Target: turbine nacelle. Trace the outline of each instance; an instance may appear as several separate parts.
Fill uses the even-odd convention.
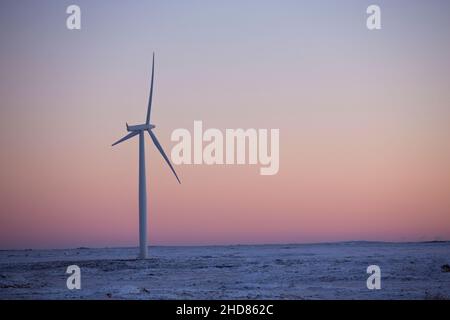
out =
[[[152,129],[155,128],[155,125],[151,124],[147,124],[133,125],[128,125],[128,123],[127,122],[126,127],[128,132],[141,131],[147,131]]]

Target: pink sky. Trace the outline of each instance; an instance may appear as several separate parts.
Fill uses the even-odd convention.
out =
[[[137,139],[113,148],[110,144],[125,134],[125,123],[144,122],[152,51],[156,51],[156,81],[153,116],[157,134],[168,155],[174,145],[169,136],[175,128],[193,129],[193,120],[202,120],[205,128],[243,128],[280,129],[280,172],[274,176],[259,176],[259,166],[233,166],[181,165],[175,167],[182,181],[180,186],[153,146],[147,141],[147,162],[149,226],[149,243],[155,245],[315,242],[350,240],[417,241],[450,239],[450,70],[449,23],[438,6],[410,1],[406,19],[402,5],[381,2],[387,12],[385,28],[377,33],[366,31],[364,21],[365,3],[350,1],[330,13],[311,2],[300,6],[290,2],[282,6],[266,1],[255,13],[250,3],[235,11],[237,3],[221,4],[219,8],[203,3],[188,9],[182,4],[135,4],[127,7],[80,1],[86,20],[81,32],[70,32],[64,29],[64,5],[49,4],[26,10],[12,1],[0,13],[2,45],[1,55],[0,196],[0,248],[41,248],[89,246],[136,246],[138,241],[137,180],[138,148]],[[413,23],[419,13],[426,26]]]

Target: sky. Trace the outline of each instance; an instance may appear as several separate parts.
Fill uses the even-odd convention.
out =
[[[261,176],[257,165],[175,165],[183,184],[179,185],[155,148],[147,138],[148,233],[150,245],[190,245],[300,243],[357,240],[386,241],[450,240],[450,25],[448,1],[380,1],[382,30],[369,31],[366,27],[366,9],[373,1],[126,1],[43,1],[5,0],[0,1],[0,249],[138,246],[138,139],[134,139],[112,148],[111,144],[125,134],[125,122],[136,124],[144,122],[148,97],[152,51],[156,52],[155,88],[152,115],[155,131],[168,155],[175,144],[170,138],[173,129],[186,128],[192,132],[194,121],[201,120],[205,129],[280,129],[280,168],[277,175]],[[66,29],[66,8],[73,3],[81,7],[81,30]]]

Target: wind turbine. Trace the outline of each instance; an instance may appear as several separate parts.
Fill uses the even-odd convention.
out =
[[[128,134],[113,144],[111,145],[114,146],[131,138],[139,134],[139,228],[140,250],[139,258],[143,259],[147,259],[147,196],[146,187],[145,152],[144,136],[146,131],[149,134],[154,144],[159,151],[180,184],[181,184],[180,180],[171,163],[164,151],[156,136],[152,131],[156,125],[150,124],[151,108],[152,104],[154,72],[154,61],[155,55],[153,52],[152,69],[151,82],[148,106],[146,120],[145,124],[135,125],[129,125],[126,123]]]

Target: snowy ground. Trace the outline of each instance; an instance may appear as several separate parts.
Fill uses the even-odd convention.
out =
[[[48,250],[0,251],[0,299],[240,299],[450,299],[450,272],[444,272],[440,267],[450,263],[450,242],[393,244],[387,243],[350,242],[329,244],[244,246],[178,247],[149,247],[151,258],[145,261],[136,260],[137,248]],[[368,290],[366,286],[366,267],[373,264],[380,265],[382,276],[382,290]],[[81,268],[81,290],[68,290],[66,286],[66,268],[74,263]]]

